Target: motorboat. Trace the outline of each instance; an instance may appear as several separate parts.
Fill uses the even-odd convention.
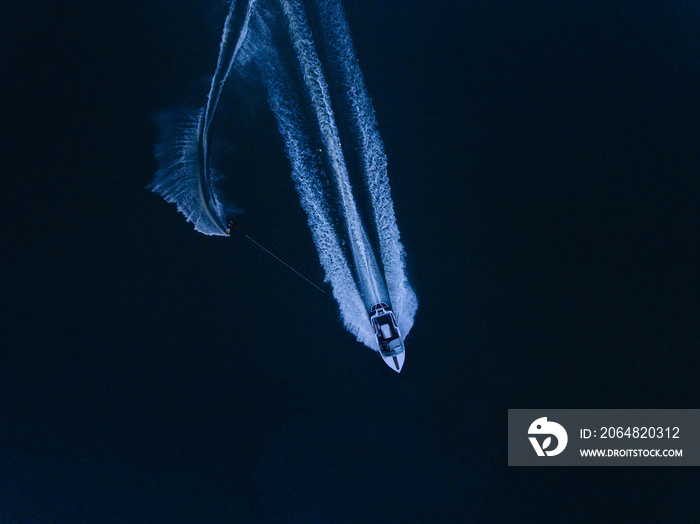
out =
[[[390,307],[385,303],[378,303],[371,308],[370,313],[370,321],[375,335],[377,339],[380,355],[388,366],[396,372],[400,372],[404,362],[405,356],[405,349],[395,316]]]

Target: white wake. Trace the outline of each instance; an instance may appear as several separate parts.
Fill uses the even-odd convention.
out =
[[[226,218],[209,162],[208,131],[215,114],[219,98],[231,71],[246,64],[255,64],[268,94],[268,99],[284,141],[294,180],[327,281],[331,286],[346,328],[368,347],[378,350],[369,322],[369,308],[380,302],[390,303],[395,314],[403,337],[411,331],[417,306],[417,298],[408,282],[404,260],[405,255],[396,221],[387,172],[387,162],[371,103],[366,91],[341,6],[337,0],[321,0],[310,7],[313,23],[301,0],[252,0],[244,6],[232,4],[226,22],[218,61],[206,105],[181,139],[163,146],[171,158],[183,158],[181,151],[197,137],[195,153],[188,149],[189,155],[168,178],[163,162],[152,187],[170,201],[174,201],[200,232],[219,235]],[[357,205],[334,110],[339,104],[346,109],[349,129],[345,130],[359,147],[362,181],[368,193],[372,219],[372,234],[378,241],[378,259]],[[197,172],[190,177],[196,184],[183,183],[183,174],[196,168]],[[328,83],[329,75],[340,84],[339,89],[331,90]]]

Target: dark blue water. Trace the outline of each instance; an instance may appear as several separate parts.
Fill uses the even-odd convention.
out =
[[[508,469],[505,442],[507,408],[697,408],[698,322],[698,11],[693,3],[526,2],[344,3],[387,153],[392,191],[412,283],[421,301],[400,376],[343,330],[336,304],[241,238],[223,239],[200,236],[168,205],[144,189],[155,171],[153,113],[172,106],[201,104],[215,60],[226,6],[158,1],[143,3],[60,4],[37,2],[2,7],[3,116],[5,185],[2,193],[2,362],[0,372],[0,520],[11,522],[391,522],[540,520],[697,520],[700,483],[694,471],[680,468]],[[245,230],[315,280],[323,276],[264,97],[250,104],[251,136],[270,137],[237,146],[257,169],[242,168],[251,184],[238,180]]]

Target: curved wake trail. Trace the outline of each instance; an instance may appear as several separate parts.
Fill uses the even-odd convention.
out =
[[[175,203],[186,218],[193,223],[196,230],[207,235],[226,236],[224,223],[230,211],[226,209],[216,189],[217,176],[211,170],[208,132],[216,112],[220,96],[247,35],[250,16],[257,0],[240,1],[232,0],[226,20],[216,66],[205,106],[197,112],[180,114],[176,112],[163,113],[156,118],[161,134],[161,140],[156,149],[156,156],[159,162],[159,168],[149,188],[158,193],[168,202]]]
[[[245,40],[248,32],[249,22],[256,0],[240,1],[232,0],[228,14],[225,22],[216,69],[212,79],[206,105],[202,115],[202,120],[199,128],[200,132],[199,141],[201,152],[201,172],[204,177],[211,172],[208,135],[223,89]],[[223,233],[225,218],[221,212],[217,217],[217,222]],[[211,201],[217,199],[210,183],[208,196]]]

